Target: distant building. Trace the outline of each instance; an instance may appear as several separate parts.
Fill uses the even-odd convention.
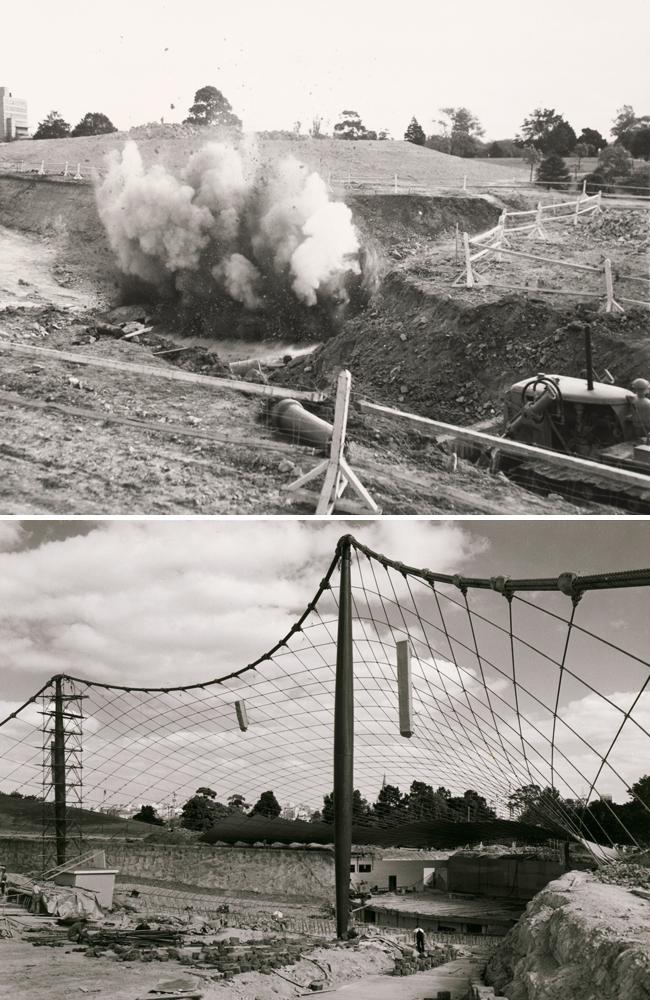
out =
[[[7,141],[28,138],[29,134],[27,106],[26,100],[15,97],[7,87],[0,87],[0,141]]]

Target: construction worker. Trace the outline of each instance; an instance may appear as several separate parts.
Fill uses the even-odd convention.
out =
[[[650,436],[650,398],[647,397],[650,390],[650,382],[643,378],[636,378],[632,383],[631,387],[635,394],[634,397],[629,397],[636,417],[641,427],[642,432],[647,444]]]
[[[5,897],[7,888],[7,875],[6,868],[3,864],[0,868],[0,897]]]
[[[416,947],[419,954],[423,955],[425,951],[425,934],[424,930],[420,926],[414,930],[415,937]]]
[[[31,904],[30,909],[32,913],[40,913],[40,887],[35,883],[32,888]]]

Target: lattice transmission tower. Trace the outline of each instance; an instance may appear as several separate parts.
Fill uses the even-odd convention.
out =
[[[82,853],[82,814],[83,780],[82,758],[83,744],[83,704],[84,698],[75,682],[67,677],[57,676],[41,697],[42,733],[42,864],[44,872],[62,865]]]

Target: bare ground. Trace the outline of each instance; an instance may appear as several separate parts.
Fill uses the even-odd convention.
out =
[[[100,338],[91,344],[87,331],[118,294],[113,266],[89,189],[36,181],[3,183],[0,189],[0,216],[13,229],[0,231],[0,331],[2,367],[0,407],[5,428],[0,451],[0,509],[1,513],[158,514],[257,514],[314,513],[316,496],[307,503],[288,497],[283,488],[321,459],[311,450],[284,440],[269,426],[261,399],[226,390],[170,382],[14,354],[5,345],[28,344],[174,369],[184,355],[155,358],[156,338],[138,344]],[[455,474],[448,470],[448,456],[433,442],[385,420],[362,418],[355,407],[359,395],[453,422],[472,423],[498,414],[501,391],[506,381],[538,370],[544,351],[546,370],[558,370],[570,338],[558,331],[575,312],[519,297],[503,299],[482,291],[470,301],[465,292],[441,289],[454,266],[451,234],[456,223],[475,232],[489,226],[501,207],[492,201],[461,197],[432,199],[378,197],[353,198],[355,216],[363,235],[377,246],[386,275],[380,297],[371,310],[358,316],[311,358],[298,359],[276,376],[277,384],[296,387],[323,386],[331,395],[338,369],[346,364],[353,372],[353,406],[349,429],[352,464],[385,514],[529,514],[605,512],[611,508],[536,495],[461,460]],[[606,359],[596,338],[596,362],[626,376],[648,373],[643,314],[600,322],[609,354]],[[596,253],[613,242],[599,230],[581,247],[586,231],[573,236],[575,252]],[[638,239],[626,247],[616,238],[621,267],[632,254],[637,271],[641,263]],[[320,415],[332,419],[332,404],[324,406]],[[434,263],[445,255],[445,270]]]

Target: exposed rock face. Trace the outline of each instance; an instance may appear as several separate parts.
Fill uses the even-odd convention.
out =
[[[601,883],[591,873],[571,872],[551,883],[531,901],[517,926],[508,934],[489,963],[486,972],[486,981],[511,1000],[643,1000],[650,997],[650,902],[623,886]]]

